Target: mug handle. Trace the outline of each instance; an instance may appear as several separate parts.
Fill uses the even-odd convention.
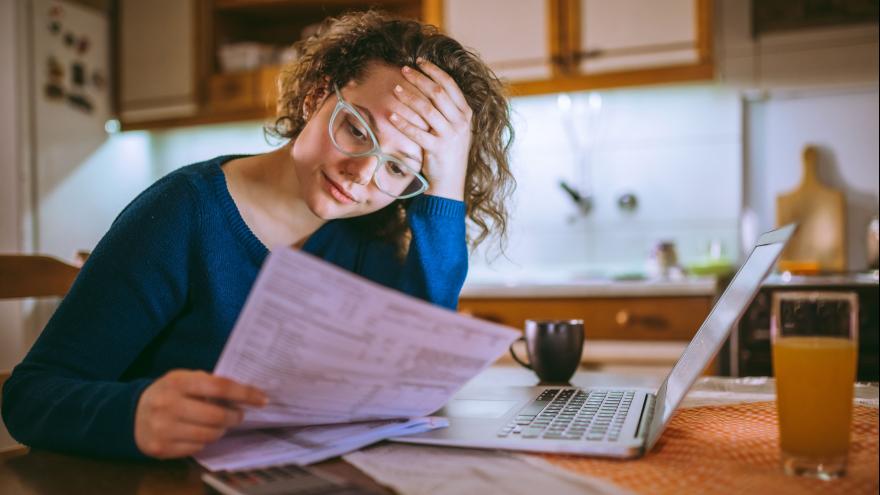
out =
[[[516,343],[521,341],[525,341],[525,336],[519,338],[515,341],[509,346],[509,351],[514,360],[521,365],[531,370],[533,370],[532,366],[528,363],[525,362],[518,357],[515,352],[514,347]]]

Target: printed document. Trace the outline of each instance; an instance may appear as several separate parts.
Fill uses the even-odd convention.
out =
[[[455,392],[504,353],[520,333],[512,329],[459,314],[377,284],[307,254],[290,249],[278,249],[268,256],[213,373],[262,388],[269,396],[269,404],[262,409],[246,409],[244,420],[238,429],[281,428],[422,418],[441,408]],[[248,455],[242,445],[257,446],[260,435],[233,437],[234,432],[220,440],[211,455]],[[430,421],[418,424],[429,429],[443,426]],[[279,430],[262,436],[278,438]],[[396,430],[381,438],[402,434]],[[225,442],[234,437],[241,442]]]
[[[388,420],[348,424],[233,431],[201,451],[195,457],[198,462],[211,471],[251,469],[284,464],[306,465],[353,451],[389,437],[418,433],[448,426],[448,419],[435,417],[427,417],[407,420]]]

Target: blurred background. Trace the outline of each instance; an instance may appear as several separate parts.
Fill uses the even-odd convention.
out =
[[[517,134],[512,156],[517,188],[506,255],[482,248],[471,257],[471,270],[462,296],[461,311],[520,327],[526,317],[585,317],[588,366],[669,366],[697,329],[726,281],[760,233],[791,219],[809,223],[816,212],[831,220],[801,240],[766,288],[827,286],[866,292],[866,351],[876,374],[878,153],[878,0],[0,0],[0,253],[43,253],[74,263],[75,252],[91,250],[124,206],[155,180],[178,167],[226,153],[260,153],[279,145],[264,140],[262,126],[273,119],[276,76],[284,63],[297,59],[292,43],[313,33],[321,19],[352,9],[377,7],[433,23],[478,53],[508,82]],[[713,369],[724,374],[770,374],[765,291],[761,293]],[[5,301],[0,304],[0,370],[16,364],[54,306]]]

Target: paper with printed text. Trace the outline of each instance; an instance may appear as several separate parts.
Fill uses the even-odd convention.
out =
[[[464,384],[500,357],[520,334],[513,329],[465,316],[379,285],[302,252],[283,248],[269,254],[215,369],[216,374],[259,387],[268,393],[271,402],[262,409],[247,409],[242,427],[252,428],[342,423],[426,416],[441,408]]]
[[[211,471],[251,469],[286,464],[307,465],[356,450],[389,437],[417,433],[448,426],[446,418],[427,417],[407,420],[389,420],[347,424],[232,431],[218,441],[211,444],[194,456],[199,463]]]

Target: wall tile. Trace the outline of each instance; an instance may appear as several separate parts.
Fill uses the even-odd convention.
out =
[[[880,157],[878,142],[878,88],[874,85],[836,90],[807,90],[771,93],[768,98],[748,102],[746,118],[750,151],[747,158],[748,182],[745,188],[746,206],[757,215],[757,232],[774,227],[776,197],[797,187],[802,177],[802,151],[806,145],[818,146],[818,170],[820,178],[825,184],[843,191],[846,196],[847,230],[847,263],[851,270],[862,270],[867,266],[866,229],[870,220],[878,211],[878,164]]]
[[[270,151],[278,146],[266,142],[261,122],[244,123],[223,124],[206,127],[186,128],[153,133],[154,138],[153,154],[157,169],[168,172],[185,165],[228,154],[255,154]]]
[[[740,209],[742,185],[741,143],[728,139],[715,141],[634,147],[605,148],[593,154],[593,180],[596,185],[597,205],[594,222],[613,222],[637,220],[687,220],[711,218],[736,218]],[[617,199],[623,192],[631,192],[638,197],[638,208],[632,212],[621,211],[617,205]]]
[[[645,261],[658,240],[669,239],[675,241],[684,264],[703,257],[711,240],[719,240],[735,259],[737,242],[737,222],[742,204],[742,106],[736,93],[711,86],[685,86],[570,94],[567,101],[555,95],[514,99],[512,106],[517,135],[511,163],[518,183],[512,210],[509,260],[497,260],[490,265],[479,255],[472,262],[474,272],[511,273],[526,274],[527,268],[540,272],[557,270],[588,273],[623,273],[643,270]],[[583,191],[592,193],[593,209],[584,216],[559,186],[561,179]],[[626,212],[617,207],[617,198],[624,192],[634,193],[640,202],[636,211]]]

